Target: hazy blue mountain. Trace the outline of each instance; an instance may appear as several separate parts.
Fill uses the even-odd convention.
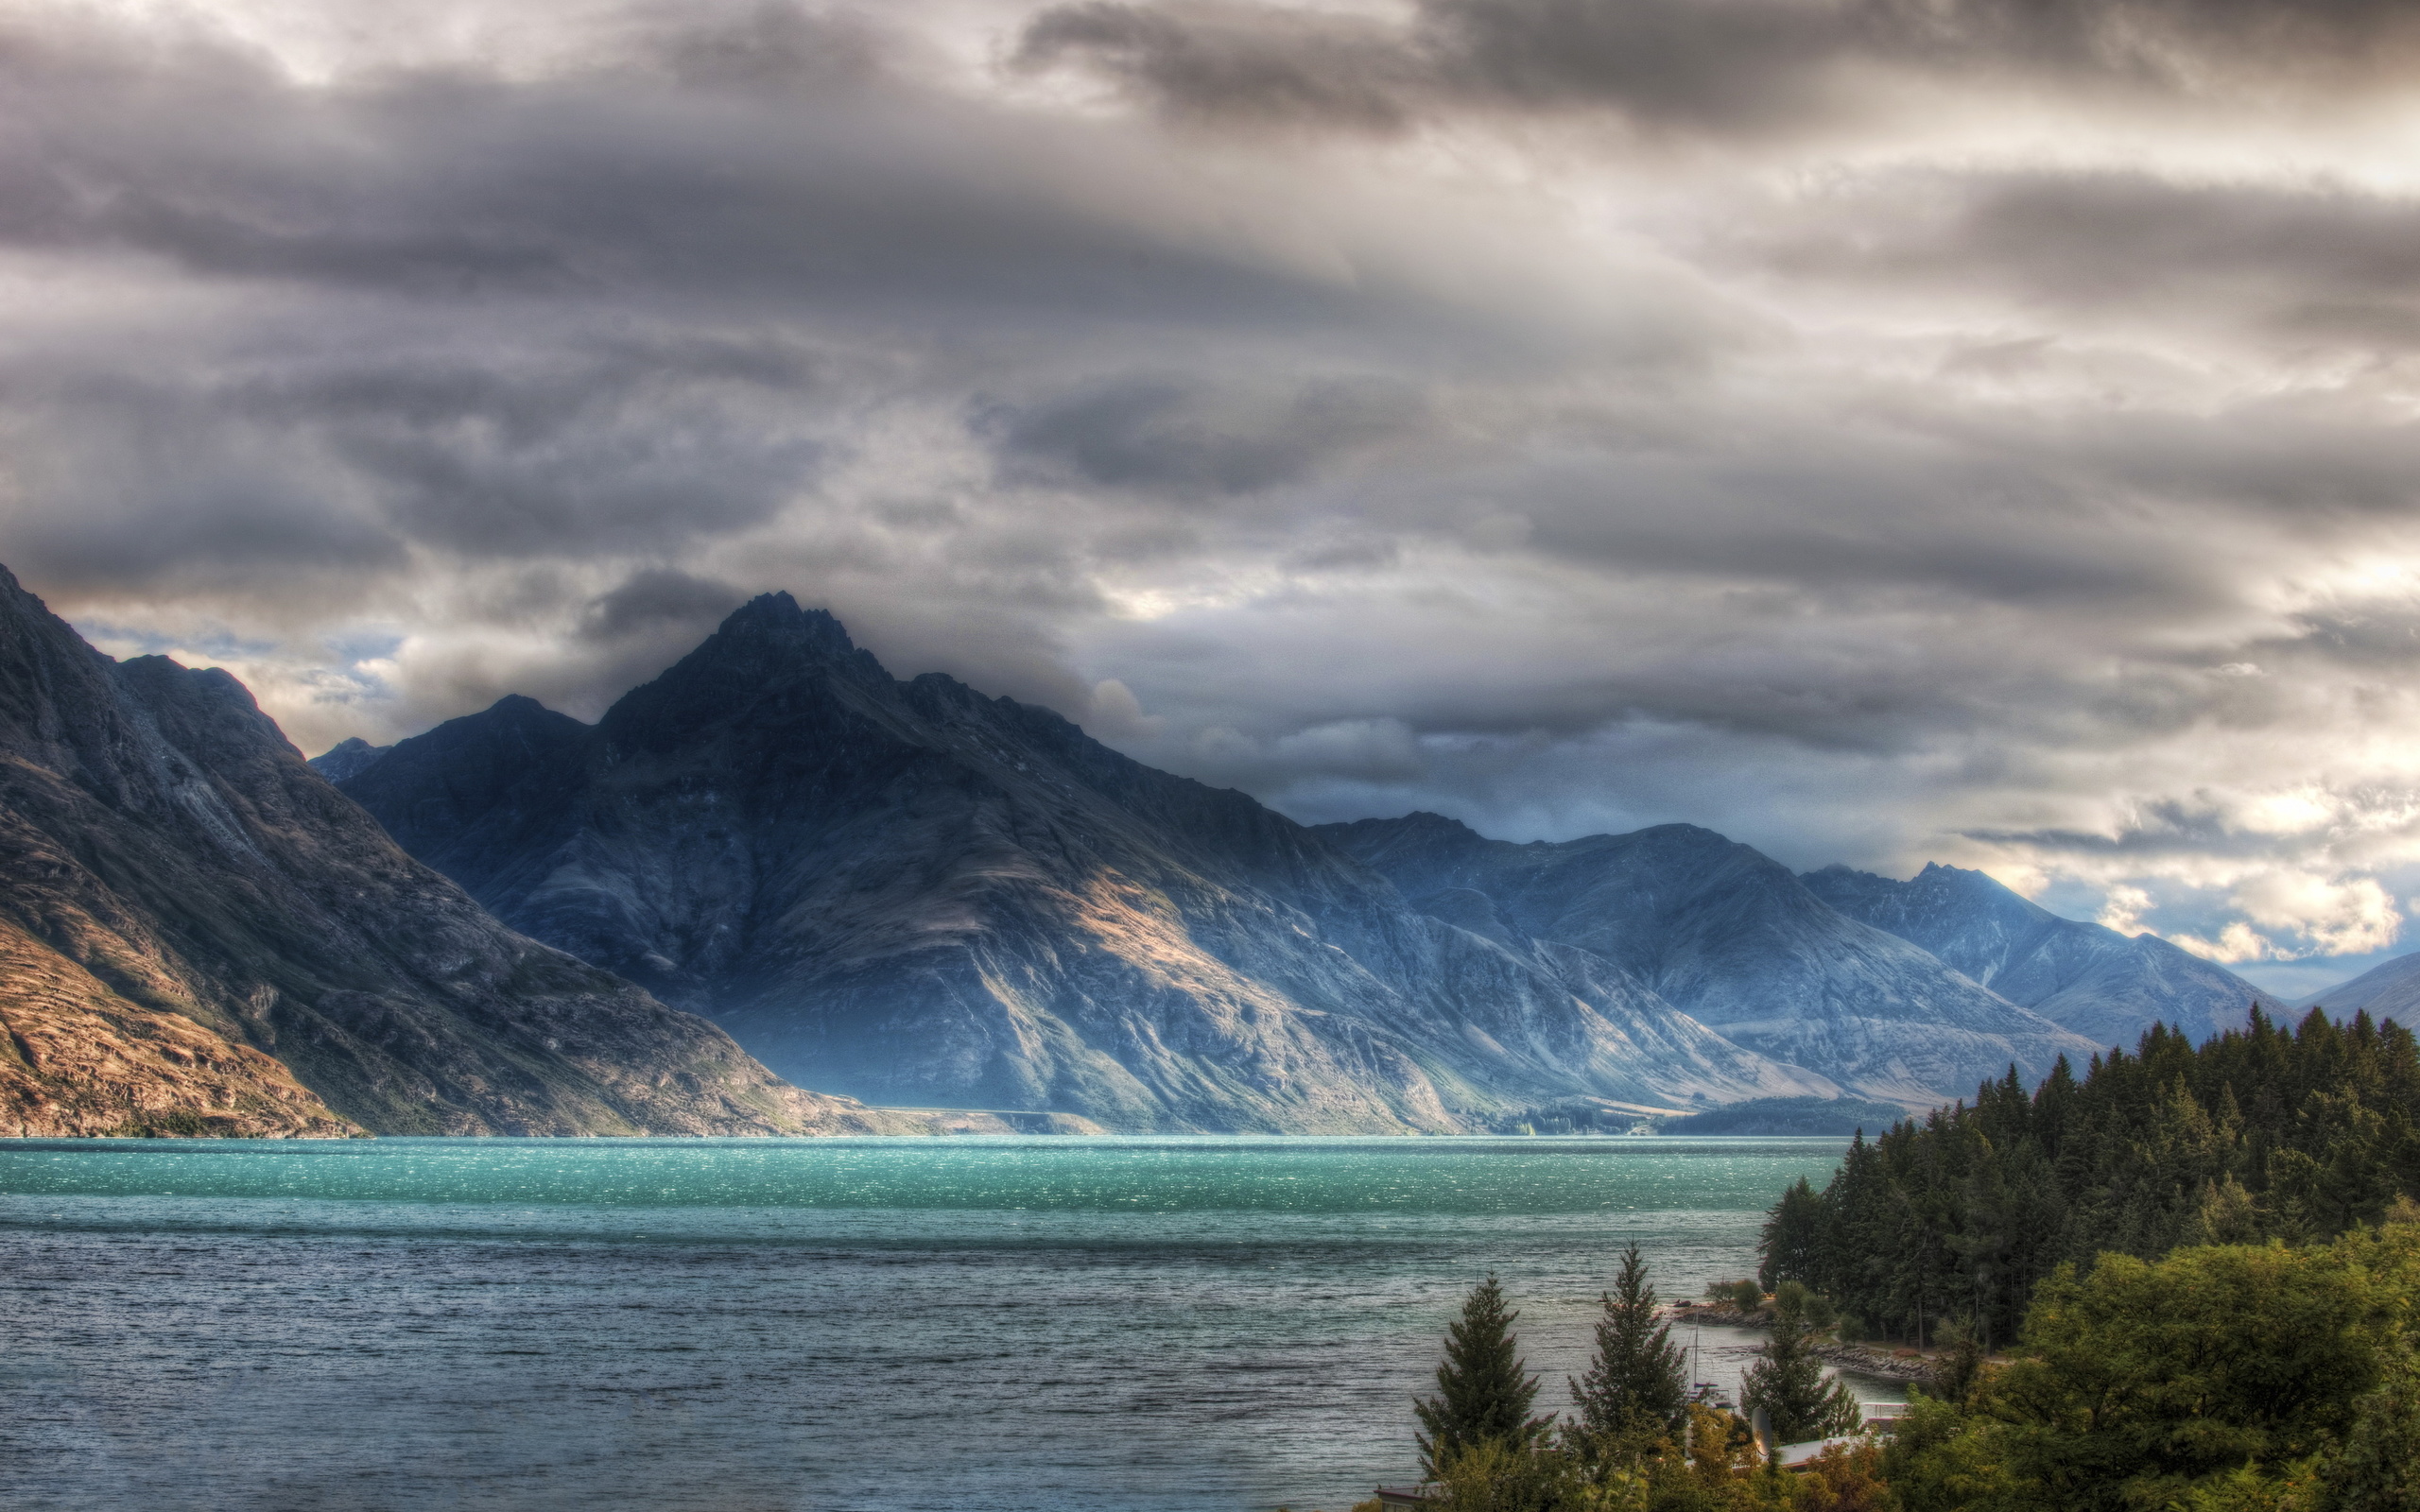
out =
[[[1907,939],[2002,996],[2102,1045],[2131,1048],[2155,1021],[2183,1030],[2196,1041],[2244,1024],[2251,1005],[2278,1010],[2280,1004],[2243,978],[2149,933],[2127,936],[2101,925],[2061,918],[2014,893],[1983,872],[1932,864],[1905,883],[1835,865],[1801,878],[1813,892],[1848,916]]]
[[[414,854],[456,879],[507,922],[713,1017],[767,1063],[796,1081],[891,1104],[1062,1109],[1122,1128],[1345,1130],[1477,1127],[1508,1109],[1582,1096],[1663,1107],[1833,1091],[1824,1079],[1749,1053],[1676,1010],[1616,963],[1582,947],[1409,907],[1392,885],[1324,838],[1237,794],[1151,770],[1098,744],[1058,715],[931,675],[896,681],[831,618],[776,593],[743,606],[700,648],[587,727],[515,697],[403,743],[343,785]]]
[[[1744,1046],[1820,1073],[1862,1096],[1923,1104],[1962,1094],[2014,1063],[2029,1077],[2045,1074],[2060,1054],[2086,1057],[2095,1044],[1996,994],[1909,941],[1841,913],[1773,859],[1707,830],[1680,824],[1558,843],[1494,841],[1435,814],[1322,826],[1321,831],[1393,882],[1418,906],[1489,919],[1510,938],[1572,945],[1613,962],[1669,1003]]]
[[[781,1085],[711,1023],[666,1006],[620,978],[502,927],[453,883],[406,855],[369,815],[311,770],[234,678],[151,655],[118,663],[92,648],[0,568],[0,1129],[88,1134],[121,1125],[193,1133],[331,1134],[351,1128],[424,1133],[763,1133],[872,1126],[856,1108]]]
[[[2420,953],[2395,957],[2346,981],[2303,998],[2292,1005],[2297,1009],[2324,1006],[2333,1018],[2347,1018],[2364,1009],[2377,1019],[2392,1018],[2407,1025],[2420,1024]]]

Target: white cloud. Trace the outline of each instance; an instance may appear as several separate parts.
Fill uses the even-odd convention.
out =
[[[2108,887],[2097,921],[2103,926],[2131,936],[2144,931],[2144,916],[2152,906],[2152,896],[2142,887],[2120,884]]]
[[[1123,682],[1111,678],[1094,684],[1089,713],[1079,722],[1095,737],[1106,741],[1127,741],[1152,738],[1166,731],[1167,719],[1145,713],[1138,700]]]
[[[2277,959],[2294,959],[2291,954],[2281,953],[2273,943],[2239,919],[2227,924],[2215,941],[2182,933],[2172,936],[2172,942],[2204,958],[2227,964],[2240,964]]]
[[[2360,955],[2386,949],[2398,939],[2403,915],[2380,882],[2367,876],[2337,881],[2282,870],[2250,880],[2236,889],[2231,900],[2256,924],[2272,931],[2290,933],[2305,943],[2300,954],[2317,955]]]

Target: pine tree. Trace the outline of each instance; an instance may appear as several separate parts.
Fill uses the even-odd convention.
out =
[[[1862,1420],[1861,1409],[1844,1383],[1825,1377],[1822,1360],[1813,1352],[1814,1332],[1795,1298],[1776,1298],[1770,1341],[1758,1349],[1759,1360],[1749,1371],[1743,1383],[1742,1404],[1750,1411],[1764,1410],[1776,1443],[1805,1442],[1854,1432]]]
[[[1580,1408],[1582,1429],[1599,1435],[1667,1430],[1678,1422],[1685,1409],[1686,1387],[1682,1350],[1669,1342],[1669,1328],[1656,1321],[1656,1297],[1636,1244],[1626,1247],[1614,1292],[1602,1297],[1602,1314],[1596,1325],[1596,1355],[1584,1378],[1570,1384],[1575,1404]]]
[[[1425,1473],[1437,1480],[1460,1453],[1483,1441],[1495,1441],[1514,1449],[1527,1449],[1544,1434],[1550,1417],[1530,1417],[1539,1379],[1526,1375],[1512,1328],[1519,1314],[1506,1307],[1499,1280],[1492,1274],[1465,1298],[1461,1318],[1448,1326],[1443,1360],[1436,1373],[1439,1395],[1415,1401],[1415,1411],[1425,1431],[1417,1435]]]
[[[1824,1205],[1806,1178],[1803,1177],[1787,1189],[1763,1226],[1760,1241],[1761,1263],[1758,1280],[1767,1291],[1788,1280],[1820,1287],[1825,1280],[1820,1273]]]

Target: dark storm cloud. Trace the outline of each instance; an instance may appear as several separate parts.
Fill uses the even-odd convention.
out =
[[[696,331],[564,345],[481,342],[477,351],[438,355],[284,353],[279,361],[172,381],[36,373],[11,382],[20,476],[42,480],[11,518],[12,554],[36,570],[88,582],[279,573],[307,562],[362,572],[400,566],[410,543],[472,557],[569,559],[674,548],[759,524],[816,479],[826,446],[801,420],[821,414],[811,359],[791,342]]]
[[[227,659],[306,744],[402,734],[518,690],[585,715],[679,655],[738,598],[778,587],[831,608],[900,675],[939,669],[1079,717],[1144,758],[1325,817],[1438,807],[1524,836],[1691,818],[1808,863],[2019,859],[2084,885],[2166,876],[2220,913],[2270,834],[2281,868],[2335,878],[2359,834],[2391,836],[2420,697],[2407,694],[2420,602],[2420,455],[2401,361],[2420,325],[2420,226],[2397,165],[2353,126],[2413,75],[2406,7],[2159,0],[1428,0],[1412,8],[989,1],[839,10],[753,3],[373,11],[130,26],[38,0],[0,35],[0,558],[125,644]],[[2241,917],[2299,924],[2275,887]],[[2335,893],[2308,916],[2349,939]],[[2263,112],[2304,134],[2272,152]]]
[[[605,296],[636,288],[733,299],[813,299],[929,320],[945,309],[1109,318],[1170,315],[1296,323],[1369,318],[1373,301],[1172,237],[1098,190],[1124,178],[1173,214],[1182,206],[1147,160],[1094,133],[1004,120],[904,86],[838,85],[807,67],[796,89],[764,89],[751,51],[713,33],[646,40],[678,65],[665,70],[609,54],[590,67],[532,80],[453,71],[406,72],[305,90],[233,52],[192,42],[182,53],[95,31],[0,47],[0,84],[12,98],[0,163],[0,238],[30,249],[120,249],[165,257],[200,274],[392,291],[424,299]],[[870,73],[860,34],[808,27],[794,50],[842,49],[851,79]]]
[[[1711,246],[1798,277],[1841,278],[1891,286],[1920,279],[1956,287],[1998,286],[2033,305],[2222,323],[2290,342],[2320,338],[2391,349],[2408,348],[2420,322],[2420,208],[2407,197],[2327,181],[2284,185],[2266,180],[2188,182],[2140,171],[1958,173],[1926,170],[1844,180],[1760,225],[1729,227]]]
[[[1833,4],[1768,0],[1423,0],[1409,25],[1305,14],[1278,6],[1087,0],[1048,9],[1027,27],[1017,57],[1029,69],[1080,62],[1184,119],[1388,132],[1457,110],[1611,110],[1647,128],[1750,133],[1874,112],[1877,76],[2070,86],[2111,97],[2195,98],[2243,86],[2308,95],[2389,83],[2420,42],[2411,10],[2394,0],[1846,0]]]
[[[731,15],[692,14],[638,27],[645,52],[684,83],[780,94],[869,85],[886,74],[884,38],[860,16],[818,14],[796,6],[767,0]]]
[[[316,568],[350,572],[391,571],[405,565],[407,542],[374,510],[331,499],[308,478],[231,435],[222,405],[191,387],[129,375],[72,371],[24,375],[0,389],[0,424],[20,505],[4,512],[9,553],[57,583],[95,587],[178,581],[191,587],[270,579]]]
[[[588,605],[579,631],[585,639],[613,642],[637,633],[669,628],[700,641],[749,596],[744,591],[725,582],[700,577],[673,569],[656,568],[641,571]]]
[[[1822,591],[1930,591],[1981,602],[2168,606],[2197,595],[2200,567],[2152,541],[2114,536],[2089,497],[2094,485],[2086,479],[2053,479],[1969,452],[1815,441],[1779,426],[1765,438],[1775,454],[1772,463],[1713,462],[1700,455],[1564,458],[1527,492],[1534,545],[1570,557],[1737,582],[1761,580]]]
[[[690,336],[654,346],[631,343],[601,352],[556,353],[477,368],[407,363],[284,375],[244,386],[230,407],[324,449],[355,475],[375,484],[389,518],[408,537],[466,553],[565,556],[645,549],[760,523],[814,477],[822,448],[815,438],[784,434],[764,413],[766,398],[812,405],[805,360],[775,344]]]
[[[1020,41],[1015,61],[1024,68],[1040,71],[1069,60],[1086,61],[1156,98],[1178,113],[1214,120],[1242,119],[1391,131],[1409,124],[1409,103],[1425,82],[1423,62],[1388,29],[1365,22],[1244,6],[1149,7],[1105,0],[1055,7],[1031,22]]]
[[[993,405],[978,416],[978,428],[995,438],[1014,469],[1115,488],[1234,494],[1253,492],[1305,478],[1322,464],[1417,429],[1428,417],[1419,394],[1397,381],[1318,380],[1279,397],[1221,392],[1199,379],[1143,373],[1119,375],[1078,392],[1017,409]]]
[[[1957,77],[1981,74],[2096,82],[2154,93],[2194,94],[2213,83],[2211,69],[2240,70],[2256,78],[2319,82],[2389,68],[2381,50],[2413,42],[2409,8],[2386,0],[1855,0],[1825,6],[1781,0],[1660,0],[1609,7],[1583,0],[1426,0],[1423,14],[1447,59],[1446,72],[1496,97],[1538,104],[1603,100],[1657,119],[1758,124],[1811,100],[1801,94],[1821,72],[1848,61]]]

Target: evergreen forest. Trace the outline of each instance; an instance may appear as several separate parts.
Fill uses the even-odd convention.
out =
[[[2103,1253],[2153,1261],[2182,1245],[2322,1244],[2382,1218],[2397,1198],[2420,1194],[2420,1054],[2409,1030],[2359,1014],[2341,1026],[2316,1009],[2290,1030],[2254,1009],[2247,1026],[2197,1046],[2156,1025],[2133,1053],[2096,1057],[2081,1080],[2064,1060],[2030,1093],[2012,1072],[1975,1099],[1857,1141],[1823,1192],[1803,1181],[1783,1194],[1763,1228],[1761,1280],[1767,1288],[1793,1280],[1827,1298],[1841,1312],[1841,1334],[1929,1345],[1945,1326],[1996,1347],[2014,1339],[2040,1285],[2064,1263],[2088,1267]]]

